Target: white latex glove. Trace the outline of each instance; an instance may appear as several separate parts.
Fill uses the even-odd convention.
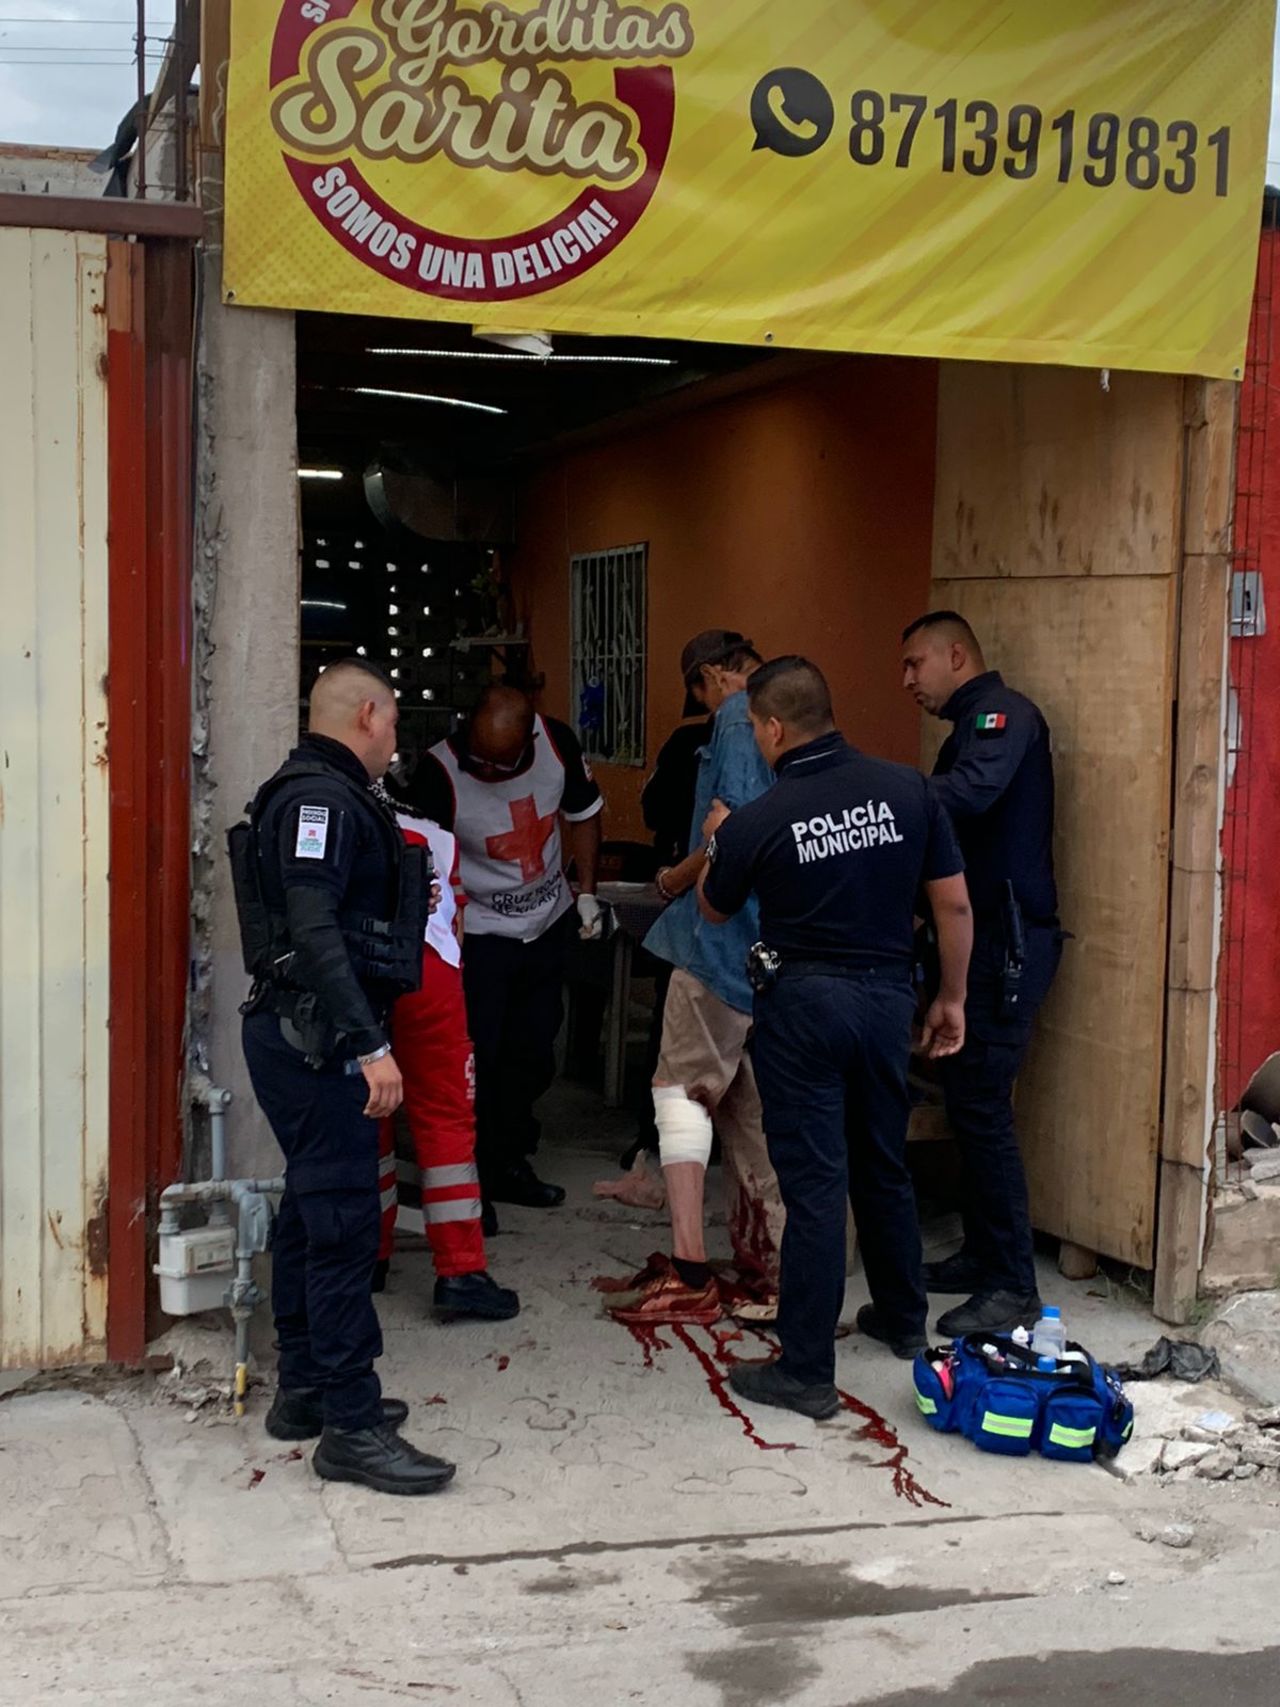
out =
[[[599,940],[602,936],[604,924],[604,909],[594,894],[582,893],[577,896],[577,908],[580,920],[579,937],[585,941]]]

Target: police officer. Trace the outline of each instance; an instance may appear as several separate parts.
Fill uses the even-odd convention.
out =
[[[857,753],[834,728],[829,690],[820,670],[803,658],[788,655],[761,666],[747,684],[756,743],[778,776],[773,790],[727,816],[714,809],[705,826],[713,836],[699,892],[704,916],[719,923],[758,895],[762,941],[752,953],[756,988],[753,1053],[769,1148],[788,1215],[782,1244],[777,1361],[734,1366],[730,1383],[742,1397],[820,1418],[835,1414],[835,1332],[844,1295],[846,1200],[852,1204],[872,1299],[857,1315],[858,1327],[905,1359],[925,1344],[926,1303],[915,1201],[906,1161],[907,1071],[915,1003],[912,978],[914,909],[922,883],[937,920],[943,981],[924,1022],[923,1045],[932,1056],[950,1055],[963,1044],[965,977],[971,941],[971,919],[961,859],[950,824],[917,772]]]
[[[416,1450],[395,1431],[408,1415],[403,1402],[383,1399],[374,1364],[383,1346],[370,1291],[379,1238],[378,1121],[400,1106],[403,1086],[383,1028],[394,995],[418,985],[431,876],[421,849],[407,850],[392,812],[371,789],[394,755],[397,715],[394,693],[380,673],[356,659],[330,665],[319,677],[310,697],[310,731],[254,799],[248,821],[229,835],[245,961],[255,983],[244,1009],[243,1044],[254,1091],[286,1158],[286,1184],[273,1239],[273,1309],[279,1350],[278,1389],[265,1426],[278,1439],[320,1438],[312,1462],[319,1475],[397,1494],[429,1494],[453,1478],[454,1466]]]
[[[1050,732],[1040,710],[987,667],[970,624],[952,610],[923,615],[904,632],[902,660],[904,685],[924,710],[952,724],[929,781],[930,792],[953,820],[965,861],[974,917],[975,940],[967,987],[965,1048],[944,1063],[941,1071],[947,1114],[964,1160],[964,1244],[953,1256],[924,1269],[928,1290],[972,1295],[938,1319],[940,1333],[998,1332],[1033,1323],[1040,1313],[1026,1181],[1013,1121],[1013,1088],[1031,1037],[1035,1016],[1051,985],[1061,954],[1052,850],[1054,793]]]

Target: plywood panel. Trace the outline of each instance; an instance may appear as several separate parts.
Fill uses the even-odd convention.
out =
[[[1178,565],[1180,551],[1183,431],[1181,381],[1173,376],[1113,373],[1104,391],[1100,375],[1085,370],[943,363],[940,376],[934,555],[934,575],[947,578],[1171,575]]]
[[[0,230],[0,341],[7,363],[0,413],[0,840],[0,1364],[62,1363],[101,1354],[105,1299],[88,1250],[91,1220],[101,1211],[107,1160],[107,786],[105,710],[107,545],[104,279],[107,243],[100,235]]]
[[[1053,732],[1058,806],[1055,847],[1063,924],[1073,932],[1018,1089],[1018,1116],[1037,1226],[1075,1243],[1145,1267],[1152,1263],[1164,1005],[1174,579],[1162,577],[1082,576],[934,582],[934,603],[957,607],[983,640],[988,662],[1041,705]]]

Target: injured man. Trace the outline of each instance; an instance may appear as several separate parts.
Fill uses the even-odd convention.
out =
[[[678,865],[658,873],[658,888],[670,903],[647,935],[645,948],[674,967],[664,1005],[661,1049],[653,1081],[654,1114],[673,1235],[673,1256],[657,1255],[607,1306],[616,1319],[629,1324],[711,1323],[725,1311],[756,1320],[772,1320],[776,1312],[780,1245],[784,1216],[776,1178],[768,1159],[759,1098],[747,1048],[753,1001],[745,964],[759,924],[753,900],[725,926],[706,925],[697,908],[696,883],[706,859],[703,823],[714,806],[740,807],[766,791],[773,778],[757,748],[747,711],[746,680],[760,660],[748,641],[733,631],[710,630],[686,645],[681,662],[689,706],[715,712],[711,740],[701,749],[689,855]],[[719,1135],[736,1274],[717,1276],[707,1261],[704,1227],[705,1181],[715,1133]]]

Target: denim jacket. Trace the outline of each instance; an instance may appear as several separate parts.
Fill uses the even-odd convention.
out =
[[[691,974],[728,1005],[743,1013],[751,1013],[753,994],[745,970],[748,950],[758,937],[758,906],[754,897],[724,925],[710,924],[700,916],[696,890],[690,890],[669,905],[651,927],[643,945],[654,955]],[[702,825],[716,797],[735,810],[762,795],[775,780],[754,741],[745,691],[727,697],[716,713],[710,742],[701,748],[688,852],[703,846]]]

